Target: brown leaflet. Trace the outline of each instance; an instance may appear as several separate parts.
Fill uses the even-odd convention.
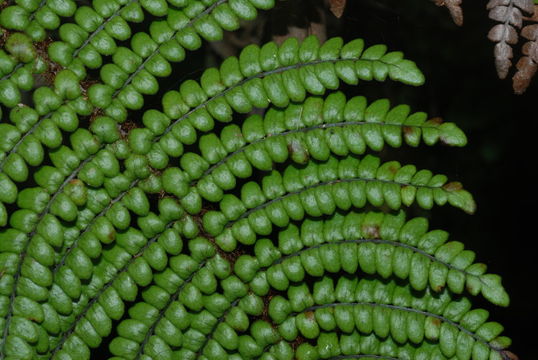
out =
[[[520,59],[516,65],[517,71],[513,78],[513,89],[516,94],[523,94],[526,90],[530,84],[532,78],[536,73],[538,65],[528,56],[525,56]]]
[[[461,26],[463,25],[463,12],[461,6],[462,0],[433,0],[437,6],[444,6],[448,9],[453,20],[456,25]]]
[[[523,19],[524,21],[537,22],[538,22],[538,5],[534,5],[534,7],[533,12],[530,12],[531,16],[527,17],[524,16]]]
[[[487,37],[492,41],[496,43],[494,54],[496,70],[499,78],[503,79],[507,77],[512,65],[513,51],[511,45],[517,44],[519,38],[518,31],[522,26],[524,17],[523,13],[533,14],[534,10],[533,0],[490,0],[486,7],[489,11],[489,18],[500,23],[492,27]],[[529,69],[528,65],[521,64],[521,69]],[[520,63],[518,63],[518,71],[520,67]]]
[[[494,50],[495,64],[496,68],[499,78],[503,79],[507,76],[510,69],[512,65],[513,52],[512,47],[505,42],[500,42],[495,46]]]
[[[532,24],[524,27],[521,32],[522,36],[529,41],[524,44],[522,51],[524,55],[518,62],[516,66],[517,70],[513,78],[513,89],[516,94],[521,94],[525,92],[538,69],[538,24]]]
[[[345,9],[346,4],[347,0],[329,0],[330,7],[330,11],[338,18],[342,16]]]
[[[496,6],[490,10],[489,14],[489,18],[493,20],[508,24],[521,29],[523,19],[523,15],[521,11],[517,8],[512,8],[512,10],[506,6]]]
[[[533,8],[534,6],[532,1],[524,0],[490,0],[487,5],[486,9],[490,10],[495,7],[500,6],[508,6],[511,4],[522,10],[527,13],[531,13],[533,12]]]
[[[517,44],[518,40],[518,36],[517,32],[515,28],[507,24],[497,24],[489,31],[488,37],[491,41],[496,42],[504,42],[508,44],[513,44],[511,45]]]
[[[495,46],[494,51],[495,65],[499,78],[505,79],[512,65],[513,51],[511,45],[517,44],[518,36],[516,31],[512,26],[504,24],[497,24],[489,31],[488,37],[490,40],[497,43]]]
[[[504,356],[502,357],[509,360],[519,360],[518,356],[511,352],[507,350],[505,350],[500,353]]]

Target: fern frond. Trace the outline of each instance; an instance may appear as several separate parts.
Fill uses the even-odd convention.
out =
[[[53,193],[51,201],[47,207],[38,213],[25,209],[17,210],[12,217],[11,226],[29,234],[29,239],[20,251],[21,258],[17,265],[8,262],[10,268],[8,272],[13,273],[13,290],[17,289],[21,270],[27,247],[31,243],[33,236],[36,232],[35,227],[48,215],[49,211],[66,221],[72,221],[76,219],[76,208],[72,199],[62,193],[68,183],[81,173],[81,177],[87,179],[87,185],[99,187],[103,184],[98,181],[101,170],[96,165],[92,167],[93,155],[101,147],[95,137],[81,131],[78,135],[74,134],[72,138],[79,142],[73,144],[74,152],[69,153],[70,149],[64,147],[60,150],[67,149],[58,157],[64,161],[71,155],[75,154],[67,164],[74,164],[62,181],[62,172],[52,167],[43,167],[46,172],[36,173],[35,180],[46,189]],[[22,136],[14,127],[9,128],[14,134],[11,138],[17,140],[7,141],[13,145],[5,150],[9,152],[1,164],[5,173],[13,180],[17,182],[23,182],[27,179],[28,171],[25,161],[18,153],[20,144],[33,133],[34,129],[39,129],[47,126],[52,128],[52,135],[50,130],[42,132],[46,137],[44,143],[52,148],[57,147],[61,142],[61,134],[48,118],[57,114],[50,111],[62,106],[61,99],[56,93],[67,95],[68,100],[78,96],[76,85],[63,81],[62,77],[56,76],[56,82],[63,87],[57,91],[53,91],[49,88],[45,87],[36,90],[34,97],[44,93],[44,99],[39,99],[38,104],[44,103],[51,106],[36,110],[38,114],[46,115],[40,119],[32,118],[35,123],[29,131]],[[10,195],[16,195],[16,187],[10,179],[3,177],[4,189],[10,191]],[[151,60],[157,53],[158,47],[134,72],[139,73],[145,64],[151,65]],[[199,6],[195,6],[191,10],[194,20],[185,24],[190,27],[199,17]],[[7,214],[2,203],[0,209],[0,224],[4,225],[7,221]],[[105,119],[99,123],[105,132],[114,127]],[[250,11],[255,8],[250,5],[245,8],[236,7],[235,11],[243,14],[246,10]],[[10,318],[15,297],[12,297],[8,309],[8,319]],[[270,7],[271,3],[255,2],[259,7]],[[106,140],[117,140],[118,136],[107,134]],[[222,1],[214,4],[209,10],[215,9],[226,1]],[[83,154],[85,155],[81,164],[77,164],[77,157]],[[166,60],[162,59],[161,64],[156,64],[158,69],[163,64],[167,64]],[[70,120],[76,119],[76,115],[71,111]],[[200,29],[203,33],[208,31],[207,26]],[[73,77],[71,72],[66,70],[66,76]],[[80,71],[77,75],[83,76],[84,72]],[[86,148],[76,148],[76,144]],[[90,90],[90,97],[95,92]],[[36,149],[40,150],[39,142]],[[33,165],[39,165],[39,160]],[[6,199],[11,202],[11,196]],[[140,165],[135,161],[134,166]],[[251,16],[245,12],[244,16]],[[115,114],[119,113],[116,107]],[[80,256],[83,252],[77,251]],[[66,93],[65,89],[72,91]],[[129,180],[123,183],[129,184]],[[55,164],[59,168],[60,164]],[[6,337],[7,332],[3,332]]]
[[[162,341],[157,347],[165,354],[172,354],[171,348],[183,339],[183,347],[178,354],[204,353],[213,357],[223,356],[228,351],[237,351],[243,356],[255,356],[246,352],[241,343],[245,341],[261,351],[265,345],[281,338],[293,343],[298,332],[308,339],[324,338],[320,331],[333,331],[337,329],[347,334],[353,332],[355,327],[363,334],[374,333],[383,339],[390,334],[396,343],[401,344],[409,341],[422,347],[424,336],[430,341],[439,342],[441,351],[449,358],[456,352],[465,359],[473,351],[488,356],[490,352],[501,353],[508,340],[503,337],[497,338],[502,327],[495,323],[486,323],[488,313],[484,310],[472,310],[469,300],[463,298],[453,301],[445,289],[439,297],[428,290],[418,297],[408,286],[403,287],[392,281],[385,285],[376,280],[359,280],[340,276],[336,287],[331,278],[318,273],[319,266],[311,266],[317,272],[310,275],[323,278],[313,285],[313,294],[309,295],[306,285],[290,285],[302,283],[295,270],[285,271],[278,286],[272,283],[271,267],[280,265],[298,253],[293,254],[283,259],[278,258],[269,239],[258,241],[256,247],[262,248],[255,259],[245,254],[237,259],[234,270],[238,277],[227,277],[222,284],[224,295],[208,295],[216,285],[211,271],[203,273],[194,261],[188,266],[194,274],[177,269],[177,274],[191,281],[198,275],[199,279],[190,291],[186,291],[181,303],[169,302],[167,307],[159,308],[159,298],[150,299],[151,303],[145,305],[153,315],[148,319],[135,314],[121,324],[120,337],[112,342],[111,349],[116,356],[126,356],[125,347],[129,343],[131,349],[148,350],[153,357],[155,346],[146,345],[155,330]],[[266,327],[268,333],[254,334],[260,328],[259,321],[253,320],[251,336],[238,335],[249,327],[249,317],[256,318],[263,315],[265,310],[274,323]],[[340,252],[345,270],[351,276],[357,272],[349,268],[354,261],[349,248]],[[281,292],[287,290],[290,300],[271,292],[267,308],[262,298],[268,295],[270,286]],[[354,228],[371,226],[352,221],[362,216],[349,216]],[[325,264],[333,265],[337,256],[322,259]],[[174,329],[174,337],[168,337],[164,329]],[[316,231],[302,236],[317,236],[321,231]],[[285,278],[290,278],[286,285],[280,285]],[[381,214],[372,214],[367,216],[382,218]],[[272,264],[260,269],[263,262]],[[339,273],[333,266],[330,273]],[[328,239],[327,246],[333,244],[333,240]],[[297,265],[290,265],[289,269],[297,269]],[[242,283],[250,285],[250,292]],[[399,231],[394,227],[387,232]],[[320,248],[315,246],[308,251]],[[456,338],[459,346],[456,351]]]
[[[490,19],[500,22],[492,28],[487,37],[492,41],[497,43],[495,47],[495,60],[496,68],[499,78],[505,79],[512,65],[513,51],[511,45],[517,44],[519,36],[517,29],[521,29],[523,18],[523,12],[532,14],[534,10],[533,0],[490,0],[487,5]]]
[[[528,40],[523,47],[523,52],[524,56],[519,60],[516,66],[517,70],[513,78],[513,87],[516,94],[523,94],[528,87],[538,68],[538,24],[526,25],[522,30],[521,35]]]
[[[101,78],[104,84],[95,84],[88,89],[89,103],[80,97],[81,90],[77,82],[85,78],[86,74],[84,67],[100,67],[99,53],[94,50],[89,56],[90,64],[81,59],[72,66],[73,59],[64,57],[70,53],[64,48],[69,45],[59,42],[49,48],[52,58],[64,66],[71,68],[72,72],[67,70],[55,77],[55,88],[41,87],[34,92],[34,103],[40,105],[36,109],[41,118],[35,119],[35,114],[29,109],[25,110],[23,122],[32,124],[31,130],[11,128],[6,144],[15,143],[5,150],[4,159],[17,151],[18,144],[49,118],[63,120],[66,116],[70,121],[65,132],[77,127],[77,114],[88,115],[95,111],[94,106],[108,109],[105,113],[119,122],[124,122],[127,114],[126,109],[139,108],[143,103],[143,95],[157,92],[155,76],[166,76],[170,69],[170,61],[183,61],[185,52],[182,45],[189,50],[195,50],[202,45],[198,34],[210,40],[218,40],[221,35],[214,37],[207,35],[213,27],[205,23],[210,23],[220,29],[209,16],[217,12],[222,12],[227,0],[218,0],[206,8],[200,2],[194,2],[182,12],[178,10],[169,14],[169,27],[165,21],[155,21],[150,35],[145,33],[138,33],[132,40],[133,51],[127,48],[115,49],[115,45],[111,45],[111,52],[102,55],[110,55],[114,52],[113,63],[105,65],[101,70]],[[90,23],[87,28],[98,27],[95,31],[106,30],[106,26],[102,28],[92,24],[99,24],[99,19],[93,19],[89,16],[80,16],[79,19]],[[20,102],[20,95],[11,99],[10,93],[3,92],[2,101],[10,101],[6,106],[13,107]],[[248,8],[234,7],[238,17],[246,16],[245,11],[256,11],[250,4]],[[190,33],[183,37],[197,43],[189,46],[181,43],[181,34],[186,31]],[[260,8],[272,8],[272,1],[254,2]],[[15,109],[11,121],[16,122],[21,116]],[[17,157],[16,164],[24,172],[25,165]],[[53,55],[57,46],[62,59],[57,58]],[[107,119],[96,120],[109,128]],[[56,141],[49,147],[57,147],[58,136],[52,136]],[[166,3],[163,3],[165,14],[167,14]],[[79,8],[88,11],[94,11],[89,8]],[[102,51],[109,47],[101,46]],[[49,130],[58,133],[56,128]],[[75,56],[81,56],[80,50]],[[107,34],[109,38],[113,42],[111,35]],[[133,86],[128,86],[134,81]],[[94,16],[100,16],[94,12]],[[173,40],[174,36],[178,41]]]
[[[250,245],[256,241],[255,234],[266,235],[272,233],[272,224],[282,227],[287,225],[291,220],[300,221],[307,215],[317,217],[331,213],[336,209],[347,210],[351,208],[363,208],[367,203],[380,208],[384,204],[395,210],[404,205],[408,206],[416,202],[425,209],[430,209],[434,203],[441,205],[447,203],[471,213],[476,209],[471,195],[459,185],[455,186],[448,182],[445,175],[434,175],[428,170],[417,171],[413,165],[402,166],[396,161],[381,164],[379,159],[370,155],[360,159],[349,157],[339,160],[332,158],[324,163],[309,162],[306,168],[299,168],[294,165],[285,168],[282,175],[275,171],[261,179],[262,188],[256,181],[249,182],[242,186],[240,199],[233,194],[214,193],[215,186],[207,186],[201,196],[220,202],[220,211],[209,211],[203,215],[203,228],[214,237],[222,248],[233,250],[238,242]],[[188,212],[195,213],[200,211],[197,203],[189,205],[183,204]]]
[[[409,342],[421,346],[425,339],[438,344],[440,351],[445,358],[467,358],[480,356],[498,358],[502,358],[503,349],[498,347],[494,340],[499,336],[503,329],[499,323],[487,322],[488,313],[484,309],[471,309],[471,303],[465,298],[453,300],[446,292],[439,296],[433,296],[426,291],[419,295],[393,282],[381,283],[377,280],[357,279],[342,277],[335,281],[330,277],[324,277],[310,286],[306,285],[290,286],[287,290],[287,296],[274,295],[269,304],[269,317],[278,327],[278,331],[282,337],[290,342],[297,334],[307,339],[316,339],[320,342],[326,341],[327,332],[338,331],[348,334],[356,330],[363,334],[374,334],[379,338],[392,337],[395,343],[402,344]],[[256,337],[254,323],[251,328],[251,335]]]
[[[289,160],[302,164],[308,162],[310,158],[322,161],[327,160],[331,153],[336,155],[363,154],[368,147],[379,152],[386,142],[393,147],[400,147],[404,139],[410,146],[417,146],[422,137],[427,144],[432,145],[439,141],[456,146],[463,145],[466,141],[465,135],[452,123],[441,124],[436,120],[426,121],[427,115],[423,113],[409,114],[409,108],[405,106],[396,107],[389,111],[389,101],[380,99],[368,106],[364,97],[356,97],[347,102],[341,93],[335,93],[328,96],[325,101],[320,98],[306,98],[304,105],[290,105],[285,111],[271,108],[263,119],[257,115],[249,117],[242,125],[243,131],[235,124],[223,127],[220,138],[213,134],[203,135],[200,139],[197,153],[188,153],[183,155],[180,160],[181,171],[174,167],[167,167],[163,173],[163,189],[181,199],[188,195],[190,203],[201,196],[210,201],[220,201],[223,191],[234,189],[237,177],[246,178],[252,174],[253,168],[264,171],[272,170],[274,164]],[[194,193],[188,193],[189,186],[193,187]]]
[[[495,275],[485,274],[486,268],[485,264],[473,263],[475,255],[472,251],[465,250],[461,242],[447,242],[448,233],[438,230],[428,231],[427,221],[423,218],[416,218],[406,222],[403,212],[396,216],[377,213],[350,213],[344,216],[336,215],[332,219],[322,222],[307,218],[299,228],[291,224],[279,234],[279,240],[277,248],[266,240],[257,240],[254,250],[257,265],[236,268],[237,275],[247,282],[257,275],[252,272],[259,268],[269,269],[274,266],[281,268],[270,270],[277,273],[284,272],[291,282],[301,282],[305,275],[321,277],[325,272],[334,273],[342,270],[352,275],[359,270],[370,275],[377,274],[386,279],[393,275],[401,279],[409,279],[411,286],[416,290],[423,290],[428,286],[434,291],[440,291],[448,287],[452,293],[461,294],[465,289],[474,296],[480,292],[493,303],[508,306],[508,296],[501,285],[491,280],[499,277]],[[278,282],[273,282],[268,278],[270,284],[278,290],[282,290]]]
[[[447,8],[448,9],[453,20],[456,25],[461,26],[463,25],[463,12],[461,7],[462,1],[463,0],[433,0],[437,6],[443,6]]]
[[[5,7],[0,14],[0,23],[4,28],[24,32],[34,41],[41,41],[45,40],[47,30],[53,30],[59,27],[61,20],[60,18],[65,18],[73,16],[77,8],[75,1],[71,0],[32,0],[16,2],[18,3]]]
[[[163,97],[163,113],[152,111],[147,113],[147,126],[152,130],[140,129],[132,132],[133,151],[142,154],[148,153],[151,139],[161,140],[171,132],[184,144],[189,145],[196,141],[195,129],[202,131],[209,131],[213,129],[214,121],[229,122],[233,112],[246,113],[255,108],[267,108],[271,103],[279,107],[287,107],[291,101],[300,102],[304,100],[307,94],[322,95],[328,89],[337,89],[341,80],[350,84],[355,84],[360,80],[384,80],[388,75],[395,80],[419,86],[423,81],[423,76],[414,63],[402,58],[403,54],[398,52],[386,53],[386,47],[379,45],[364,50],[364,41],[357,40],[345,45],[340,37],[327,41],[321,48],[317,38],[311,36],[300,45],[295,38],[290,38],[279,48],[272,42],[259,49],[255,44],[246,48],[239,57],[229,57],[222,65],[220,69],[213,68],[205,71],[199,83],[189,80],[180,85],[180,91],[169,91]]]
[[[305,276],[321,277],[343,271],[353,277],[359,271],[368,274],[378,274],[385,278],[390,278],[393,272],[400,279],[409,279],[412,288],[420,292],[427,288],[426,293],[441,292],[445,299],[449,298],[445,287],[456,293],[461,293],[465,286],[473,295],[481,291],[490,301],[507,306],[507,296],[501,285],[488,282],[496,275],[484,274],[485,268],[484,264],[473,264],[474,253],[464,249],[460,242],[446,242],[447,234],[441,230],[427,232],[427,221],[420,217],[405,223],[403,212],[397,216],[385,215],[378,213],[356,214],[352,213],[345,216],[338,215],[325,222],[306,220],[300,230],[293,225],[279,233],[278,248],[268,239],[257,239],[253,255],[240,255],[233,264],[214,250],[211,260],[202,259],[208,266],[204,267],[201,259],[193,260],[187,253],[170,258],[171,271],[167,270],[154,277],[154,284],[166,290],[171,296],[164,306],[159,297],[147,298],[144,306],[153,309],[151,319],[130,318],[122,322],[118,339],[112,342],[111,349],[115,355],[122,356],[120,344],[129,342],[141,353],[147,345],[148,339],[156,333],[167,343],[166,347],[177,347],[181,345],[181,331],[185,335],[189,320],[195,321],[196,316],[205,317],[204,323],[212,329],[210,336],[220,339],[231,330],[223,322],[237,306],[247,313],[243,318],[262,315],[263,302],[256,296],[266,296],[271,288],[283,292],[292,284],[299,284],[305,281]],[[271,302],[266,310],[271,317],[288,316],[281,308],[274,308]],[[465,332],[451,320],[432,314],[433,318],[440,319]],[[222,281],[223,295],[214,293],[218,281]],[[224,340],[219,343],[228,350],[229,340]],[[202,352],[207,341],[198,348],[189,350]],[[252,303],[257,304],[254,309],[249,310],[244,307]],[[232,267],[237,278],[229,278]],[[203,339],[209,334],[203,331],[199,338]],[[464,300],[464,307],[470,306],[469,300]],[[138,328],[136,337],[131,331]],[[413,312],[411,308],[399,310]],[[249,285],[250,291],[243,284]]]
[[[115,359],[236,359],[453,358],[505,358],[509,341],[484,310],[471,310],[471,300],[461,294],[481,295],[494,304],[505,306],[510,302],[498,275],[486,273],[486,265],[474,262],[475,254],[440,230],[430,231],[423,217],[406,221],[402,208],[415,204],[424,209],[447,203],[473,214],[476,206],[471,194],[447,177],[389,160],[384,162],[369,153],[409,145],[466,145],[466,136],[454,123],[431,119],[423,112],[412,113],[407,105],[391,106],[386,98],[368,103],[363,96],[347,99],[338,89],[342,83],[392,80],[415,86],[424,83],[423,73],[400,52],[388,52],[385,45],[366,46],[361,38],[345,44],[339,36],[321,44],[313,35],[301,42],[291,37],[282,44],[249,45],[236,57],[228,57],[220,67],[207,69],[198,81],[188,80],[162,96],[162,110],[146,108],[139,124],[132,120],[130,111],[144,108],[145,96],[158,93],[159,79],[170,76],[173,63],[183,62],[187,52],[201,48],[203,40],[214,41],[274,5],[274,0],[96,0],[86,7],[67,0],[24,0],[1,10],[0,24],[12,30],[0,55],[0,100],[10,119],[0,125],[0,359],[90,359],[93,350],[107,344]],[[30,77],[42,71],[53,81],[36,89]],[[44,29],[58,31],[50,45],[36,44],[48,36]],[[26,95],[32,95],[32,105],[20,103]],[[243,120],[234,119],[234,114],[250,114]],[[250,115],[253,109],[263,109],[263,115]],[[90,80],[97,69],[99,80]]]
[[[159,230],[153,230],[154,236],[147,237],[139,230],[132,228],[118,235],[117,244],[103,251],[102,257],[93,274],[87,287],[81,287],[73,293],[73,289],[67,289],[69,282],[65,281],[65,277],[69,277],[69,269],[55,279],[59,283],[53,287],[57,300],[54,304],[57,311],[65,317],[63,328],[52,342],[51,356],[65,351],[70,352],[69,347],[70,341],[80,341],[81,337],[89,347],[98,347],[102,338],[109,335],[111,330],[109,326],[102,327],[101,322],[107,323],[109,319],[120,320],[125,310],[124,302],[135,300],[138,292],[138,288],[146,286],[151,283],[154,271],[163,271],[167,265],[167,259],[166,250],[176,254],[182,250],[181,235],[185,235],[180,226],[188,221],[182,214],[179,208],[174,211],[152,216],[153,226],[157,220]],[[142,298],[149,296],[158,296],[159,292],[155,287],[142,291]],[[95,329],[109,329],[101,333],[89,331],[83,327],[86,322],[95,324]],[[199,247],[193,251],[195,258],[206,256],[205,249]],[[99,318],[93,318],[92,314],[104,310],[106,315]],[[76,351],[90,352],[84,344],[84,348]],[[68,293],[75,295],[71,297]]]

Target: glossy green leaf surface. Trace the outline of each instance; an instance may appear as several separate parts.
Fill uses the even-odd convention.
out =
[[[445,122],[402,104],[359,96],[349,97],[338,89],[368,81],[394,81],[417,87],[426,81],[415,63],[384,45],[333,37],[321,43],[317,37],[247,45],[241,52],[187,80],[170,81],[176,63],[189,60],[189,54],[276,6],[274,0],[95,0],[87,5],[69,0],[26,0],[11,2],[0,10],[0,25],[9,32],[0,51],[0,306],[0,359],[91,359],[106,345],[113,359],[300,359],[507,359],[509,342],[500,324],[488,320],[488,311],[473,307],[474,296],[481,296],[494,305],[507,306],[510,302],[499,275],[487,273],[486,264],[475,261],[476,254],[464,246],[465,239],[450,239],[446,231],[429,228],[425,217],[407,218],[406,213],[447,204],[471,214],[477,209],[474,199],[458,180],[396,161],[387,156],[402,147],[465,146],[468,140],[455,119]],[[51,76],[49,83],[34,85],[36,73]],[[55,35],[44,53],[39,45],[50,33]],[[161,88],[173,82],[175,88]]]

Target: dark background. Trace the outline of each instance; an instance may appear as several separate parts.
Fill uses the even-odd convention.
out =
[[[427,80],[425,86],[415,89],[392,83],[368,85],[359,85],[357,91],[371,98],[382,96],[389,97],[395,104],[407,102],[417,111],[426,111],[432,116],[440,116],[459,125],[468,134],[469,144],[464,148],[423,148],[393,152],[404,162],[412,162],[446,174],[452,179],[461,181],[474,195],[478,205],[477,214],[470,216],[450,207],[434,209],[429,215],[432,225],[450,231],[452,240],[461,241],[477,253],[477,260],[487,264],[490,272],[500,274],[511,297],[511,304],[507,309],[492,306],[477,298],[477,304],[490,310],[491,318],[505,325],[505,334],[514,339],[511,349],[522,359],[538,359],[538,351],[534,341],[533,323],[538,323],[535,297],[537,282],[536,278],[534,221],[536,221],[536,183],[535,179],[537,127],[538,77],[524,95],[514,95],[511,88],[511,80],[500,81],[496,75],[493,59],[493,44],[487,38],[488,30],[495,24],[487,18],[486,1],[464,0],[464,26],[460,28],[453,24],[447,10],[424,0],[389,1],[362,0],[349,2],[342,20],[342,34],[349,38],[359,36],[365,38],[369,44],[386,43],[391,50],[403,50],[407,57],[414,60],[424,72]]]

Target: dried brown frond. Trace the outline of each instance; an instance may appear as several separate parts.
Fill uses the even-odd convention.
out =
[[[515,354],[507,350],[503,350],[502,352],[501,350],[501,356],[502,356],[504,360],[519,360],[519,357]]]
[[[439,6],[443,6],[447,8],[448,9],[453,20],[456,25],[461,26],[463,25],[463,19],[464,21],[462,7],[461,9],[462,0],[433,0],[436,5]]]
[[[345,8],[347,0],[329,0],[329,8],[332,13],[338,18],[339,18],[343,15]]]
[[[538,22],[538,5],[534,5],[534,9],[531,15],[529,16],[524,16],[523,19],[525,21],[534,22]]]
[[[519,32],[523,24],[524,14],[533,14],[534,10],[533,0],[490,0],[486,7],[489,11],[489,18],[500,23],[493,26],[488,35],[489,40],[497,43],[494,50],[495,64],[499,78],[503,79],[506,78],[512,66],[513,52],[512,45],[518,44],[519,36]]]
[[[533,24],[524,27],[521,32],[522,36],[529,41],[525,43],[522,49],[523,57],[518,62],[516,66],[517,70],[513,78],[513,88],[516,94],[523,94],[529,86],[531,81],[538,69],[538,24]]]

